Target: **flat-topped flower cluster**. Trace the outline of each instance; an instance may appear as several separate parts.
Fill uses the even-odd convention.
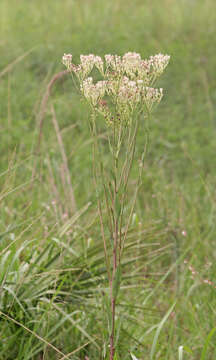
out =
[[[153,56],[146,60],[141,59],[140,54],[133,52],[128,52],[122,56],[106,54],[103,61],[101,57],[92,54],[80,56],[80,64],[76,65],[72,63],[72,54],[64,54],[62,61],[68,70],[76,75],[80,83],[80,88],[81,92],[94,110],[102,114],[109,125],[116,123],[118,118],[126,124],[130,123],[134,111],[145,111],[151,113],[153,106],[161,101],[163,94],[163,88],[157,89],[152,87],[156,79],[161,75],[168,64],[170,56],[160,54]],[[92,77],[89,76],[95,66],[104,80],[94,82]]]

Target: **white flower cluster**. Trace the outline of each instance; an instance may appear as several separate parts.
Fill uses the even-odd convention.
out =
[[[93,54],[80,56],[80,64],[75,66],[72,62],[72,54],[64,54],[62,61],[69,71],[74,72],[79,79],[81,92],[88,102],[93,106],[95,110],[104,115],[109,124],[114,117],[113,113],[118,113],[119,116],[127,114],[128,119],[131,118],[134,110],[142,111],[145,107],[149,113],[155,104],[161,101],[163,94],[163,89],[156,89],[152,87],[155,80],[161,75],[168,64],[170,56],[160,54],[153,56],[146,60],[142,60],[140,54],[133,52],[128,52],[122,56],[106,54],[104,62],[101,57]],[[94,66],[98,69],[104,80],[94,83],[92,77],[88,77],[93,70]],[[110,112],[107,104],[111,105],[112,111]]]
[[[166,55],[158,54],[159,55],[152,56],[150,57],[149,62],[149,63],[152,67],[153,71],[157,76],[161,75],[168,64],[170,59],[170,56]]]
[[[83,73],[83,78],[85,78],[92,70],[94,66],[95,62],[95,56],[92,54],[88,55],[80,55],[80,62],[81,68],[80,68]]]
[[[98,101],[103,98],[104,94],[105,96],[106,86],[107,81],[99,81],[95,84],[93,84],[93,78],[91,77],[86,78],[81,85],[81,90],[84,96],[93,106],[97,106]]]
[[[169,63],[170,56],[160,54],[153,56],[146,60],[142,60],[140,54],[133,52],[129,52],[125,54],[121,57],[116,55],[105,55],[105,61],[108,71],[111,70],[113,75],[115,76],[122,75],[120,76],[126,75],[132,79],[142,79],[146,85],[151,83],[151,81],[161,74]]]
[[[80,79],[84,79],[89,75],[92,70],[94,66],[100,71],[100,73],[106,77],[110,76],[117,77],[126,75],[132,79],[142,79],[146,84],[150,84],[152,79],[161,74],[169,63],[170,56],[166,55],[160,54],[153,56],[146,60],[142,60],[140,54],[133,52],[128,52],[122,56],[114,55],[105,55],[105,62],[103,62],[102,58],[93,54],[85,55],[80,55],[80,65],[76,66],[77,65],[72,64],[72,54],[64,54],[62,60],[63,64],[68,68],[66,69],[73,71],[78,74]],[[106,66],[106,71],[104,71],[104,66]]]
[[[64,54],[62,58],[62,63],[69,69],[71,67],[72,61],[72,55],[70,54]]]
[[[143,87],[143,98],[146,103],[147,109],[148,107],[149,112],[151,111],[154,104],[155,103],[159,103],[161,100],[163,96],[163,90],[162,88],[158,89],[153,88],[149,87],[145,87],[144,89]]]
[[[92,70],[94,66],[102,73],[100,74],[104,74],[104,71],[103,66],[104,66],[102,58],[100,56],[96,56],[92,54],[86,55],[80,55],[80,64],[75,66],[72,62],[72,55],[70,54],[64,54],[62,58],[62,62],[66,67],[69,71],[72,71],[78,76],[79,80],[83,80],[89,75]]]
[[[128,102],[128,105],[133,106],[133,104],[137,104],[140,100],[140,97],[141,93],[137,85],[137,82],[129,79],[128,77],[124,76],[122,80],[118,89],[117,96],[117,100],[118,100],[120,104],[127,104]]]

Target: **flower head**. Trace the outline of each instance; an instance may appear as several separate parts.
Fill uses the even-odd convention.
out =
[[[94,61],[95,67],[99,70],[101,74],[104,74],[104,66],[102,58],[99,56],[95,56]]]
[[[90,55],[80,55],[80,60],[82,72],[83,78],[87,76],[92,71],[95,61],[95,56],[92,54],[88,54]]]
[[[156,56],[151,56],[149,61],[152,68],[156,75],[158,75],[162,74],[164,70],[168,64],[170,59],[170,56],[168,55],[164,55],[160,53],[161,54],[154,55]]]
[[[161,87],[160,89],[149,87],[144,87],[142,91],[142,97],[143,101],[145,104],[149,112],[151,111],[154,104],[160,102],[163,96],[163,90]]]
[[[138,71],[138,70],[140,67],[141,58],[140,54],[133,52],[127,52],[122,58],[122,62],[123,68],[126,74],[132,78],[136,78]]]
[[[116,55],[112,55],[108,54],[109,55],[105,55],[105,60],[107,68],[107,69],[113,71],[110,73],[109,71],[108,74],[113,76],[115,76],[113,75],[120,76],[123,72],[122,61],[120,56]]]
[[[106,81],[98,81],[95,85],[93,82],[93,78],[91,77],[86,78],[81,85],[81,91],[86,99],[94,106],[96,106],[98,102],[98,100],[102,98],[104,96],[106,89]]]
[[[62,58],[62,62],[67,68],[69,70],[72,63],[72,55],[70,54],[64,54]]]

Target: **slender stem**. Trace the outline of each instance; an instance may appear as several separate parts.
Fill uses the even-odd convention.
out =
[[[124,210],[126,198],[128,184],[130,172],[132,167],[132,165],[134,158],[135,149],[137,132],[138,130],[138,119],[136,119],[135,127],[134,132],[133,131],[132,133],[130,129],[130,137],[129,136],[130,142],[130,146],[128,152],[126,153],[125,168],[122,170],[121,177],[119,184],[119,186],[121,185],[121,181],[123,181],[124,179],[123,190],[122,203],[120,217],[120,231],[119,252],[119,262],[120,264],[123,249],[126,236],[126,233],[122,241],[122,236],[123,218]]]
[[[92,117],[90,125],[90,129],[94,140],[93,143],[93,174],[94,184],[96,192],[96,194],[98,190],[97,187],[97,179],[100,178],[100,174],[98,174],[98,168],[101,173],[101,169],[102,168],[97,166],[97,161],[100,161],[100,156],[97,156],[97,160],[95,155],[99,155],[99,149],[97,133],[95,118],[96,116],[95,112],[92,112]],[[97,195],[97,204],[100,222],[101,230],[103,240],[105,259],[106,265],[109,283],[111,284],[110,266],[108,253],[106,241],[105,237],[103,220],[101,204],[98,194]]]
[[[142,177],[144,165],[144,160],[147,149],[149,138],[148,128],[146,126],[146,141],[144,149],[141,157],[139,169],[139,174],[136,186],[134,195],[130,212],[128,220],[124,234],[123,242],[121,250],[121,256],[123,250],[125,241],[127,236],[128,231],[131,221],[132,217],[136,202],[138,192],[140,187],[142,183]]]
[[[113,162],[114,172],[113,177],[114,175],[113,196],[113,210],[114,224],[113,245],[112,264],[113,268],[112,275],[112,279],[110,289],[111,312],[112,316],[112,325],[110,337],[110,360],[113,360],[115,352],[115,343],[114,345],[115,337],[115,323],[116,301],[116,296],[113,292],[113,286],[115,279],[117,267],[118,248],[119,244],[118,231],[118,191],[117,187],[118,169],[119,143],[119,135],[118,130],[114,124],[113,131]]]
[[[110,339],[110,360],[113,360],[114,359],[115,349],[114,343],[115,327],[115,308],[116,302],[115,304],[115,300],[112,296],[111,303],[112,319],[112,327]]]

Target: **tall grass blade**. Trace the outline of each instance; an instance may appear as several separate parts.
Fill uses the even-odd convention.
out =
[[[154,358],[154,353],[155,355],[158,339],[158,338],[163,327],[168,318],[172,312],[176,304],[176,302],[174,302],[174,303],[170,308],[162,320],[159,324],[157,328],[156,334],[155,334],[151,350],[150,356],[150,360],[153,360]]]
[[[208,358],[206,357],[208,348],[212,338],[216,331],[216,327],[214,328],[213,328],[210,332],[207,337],[202,351],[200,360],[207,360]]]

